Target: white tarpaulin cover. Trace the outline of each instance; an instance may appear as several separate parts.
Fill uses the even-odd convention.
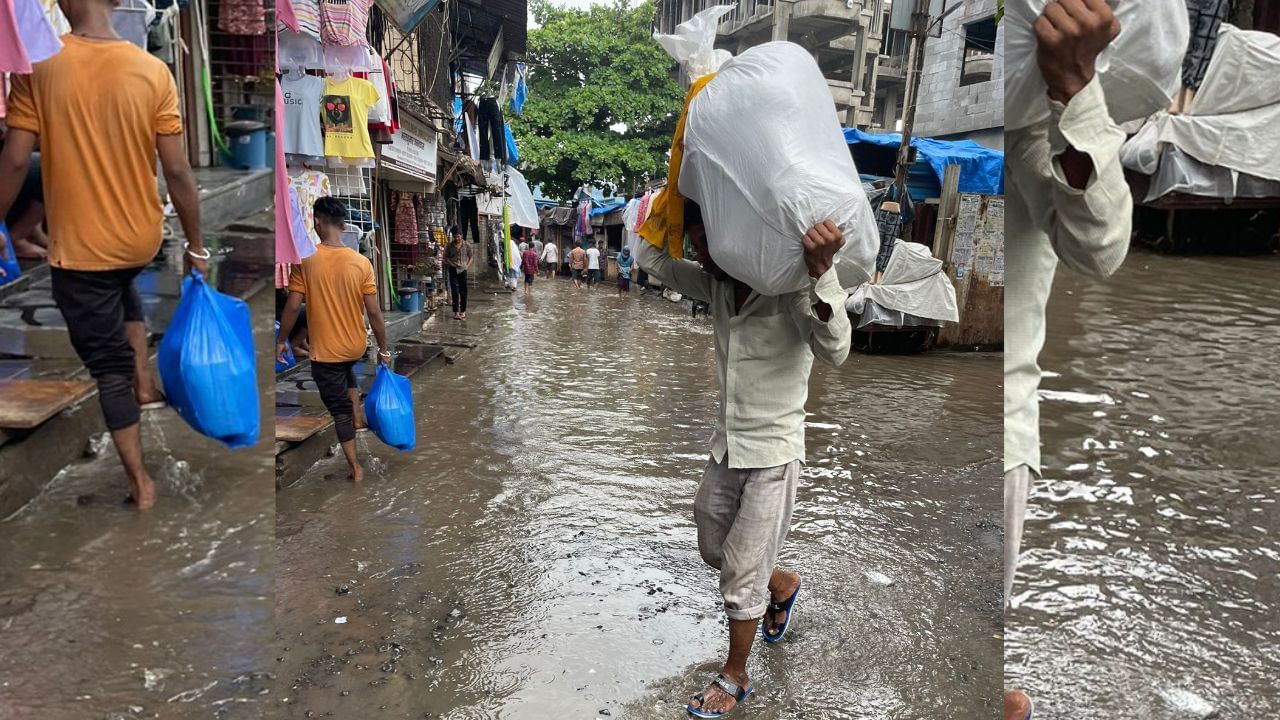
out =
[[[711,256],[724,271],[765,295],[779,295],[808,288],[810,280],[803,259],[802,238],[810,228],[829,219],[841,228],[846,240],[834,266],[844,288],[860,284],[869,278],[879,244],[877,229],[856,168],[844,138],[827,83],[813,56],[795,43],[773,42],[752,48],[725,63],[689,106],[684,139],[684,155],[678,183],[681,195],[700,204]]]
[[[1268,180],[1280,181],[1280,36],[1264,32],[1246,31],[1224,24],[1202,86],[1186,113],[1181,115],[1164,115],[1156,119],[1158,141],[1173,145],[1203,163]]]
[[[1112,117],[1118,123],[1146,117],[1161,108],[1167,108],[1181,87],[1181,67],[1189,42],[1189,19],[1185,0],[1119,0],[1111,3],[1122,28],[1120,34],[1098,59],[1097,67]],[[1047,90],[1036,59],[1037,42],[1032,27],[1050,0],[1006,0],[1004,21],[1006,84],[1005,89],[1006,129],[1021,129],[1049,118]]]
[[[845,308],[851,313],[862,315],[869,301],[881,308],[929,320],[955,322],[959,320],[955,289],[949,278],[943,271],[943,263],[932,255],[928,247],[918,243],[899,242],[894,245],[892,254],[879,284],[863,283],[851,292]]]
[[[507,168],[508,182],[507,186],[510,223],[522,227],[533,229],[538,229],[540,225],[537,209],[530,189],[523,175],[514,168]]]

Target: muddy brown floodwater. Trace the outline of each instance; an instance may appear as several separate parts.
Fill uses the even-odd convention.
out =
[[[65,468],[35,500],[0,524],[0,718],[11,720],[257,719],[263,716],[272,686],[273,487],[272,438],[268,430],[257,446],[232,452],[192,431],[171,408],[144,414],[142,424],[147,465],[157,483],[158,503],[144,514],[121,505],[129,485],[107,436],[95,440],[98,455]],[[271,356],[270,293],[260,292],[250,306],[259,322],[254,328],[261,388],[274,372]],[[262,399],[263,427],[268,429],[273,405]]]
[[[715,412],[716,392],[710,322],[660,298],[579,293],[565,280],[538,280],[534,294],[477,301],[466,326],[487,329],[480,344],[456,364],[420,376],[415,391],[419,428],[417,452],[399,455],[369,438],[360,442],[377,456],[362,487],[348,483],[341,457],[322,461],[278,498],[278,717],[497,718],[684,718],[683,704],[721,663],[728,641],[714,575],[698,558],[691,508]],[[919,357],[852,357],[844,368],[816,370],[809,404],[808,453],[793,526],[782,560],[807,577],[792,636],[778,647],[757,646],[750,670],[758,693],[733,716],[750,718],[990,718],[997,712],[1001,685],[1000,510],[1001,356],[938,353]]]
[[[1129,717],[1163,720],[1280,717],[1280,447],[1276,433],[1280,425],[1280,257],[1170,257],[1135,251],[1115,278],[1107,283],[1088,282],[1062,271],[1049,307],[1049,336],[1040,362],[1046,373],[1041,399],[1045,476],[1035,487],[1007,640],[1010,684],[1030,687],[1038,697],[1037,718],[1071,720]]]

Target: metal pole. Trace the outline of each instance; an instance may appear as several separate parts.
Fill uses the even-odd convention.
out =
[[[903,124],[901,141],[898,153],[894,182],[896,197],[900,202],[904,194],[910,154],[910,144],[914,123],[919,90],[922,79],[922,69],[926,39],[930,18],[928,12],[929,4],[928,0],[916,0],[911,33],[913,48],[907,75],[907,93],[903,109]]]

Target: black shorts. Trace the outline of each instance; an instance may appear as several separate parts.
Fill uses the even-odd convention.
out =
[[[524,280],[526,285],[533,285],[535,277],[533,274],[525,273],[524,276]]]
[[[347,442],[355,438],[354,415],[355,410],[348,391],[358,387],[354,366],[358,360],[339,362],[311,362],[311,373],[322,401],[334,420],[335,428],[339,442]]]
[[[588,272],[588,281],[592,283],[596,283],[601,281],[601,269],[589,269]]]
[[[574,280],[580,280],[585,279],[583,275],[584,271],[577,269],[571,269],[571,275]]]
[[[100,401],[107,429],[118,430],[136,424],[141,417],[132,385],[135,375],[134,352],[128,340],[125,323],[145,321],[141,299],[133,283],[141,268],[99,271],[78,271],[53,267],[50,271],[53,298],[63,317],[74,349],[98,385]]]

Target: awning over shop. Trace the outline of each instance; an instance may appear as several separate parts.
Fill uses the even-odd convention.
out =
[[[438,151],[439,163],[439,184],[443,186],[446,182],[453,181],[456,185],[463,186],[487,187],[484,171],[480,163],[467,155],[458,153],[451,148],[440,147]]]
[[[572,207],[553,207],[541,211],[540,214],[542,221],[546,225],[570,227],[574,225],[576,220],[576,209]]]
[[[913,138],[911,144],[917,153],[917,162],[909,171],[908,185],[912,197],[919,200],[940,196],[942,178],[948,165],[960,165],[959,192],[1004,195],[1004,154],[970,141],[946,141],[929,138]],[[861,174],[892,176],[897,149],[901,143],[901,135],[897,133],[872,134],[853,128],[846,128],[844,132],[846,141],[850,146]]]

